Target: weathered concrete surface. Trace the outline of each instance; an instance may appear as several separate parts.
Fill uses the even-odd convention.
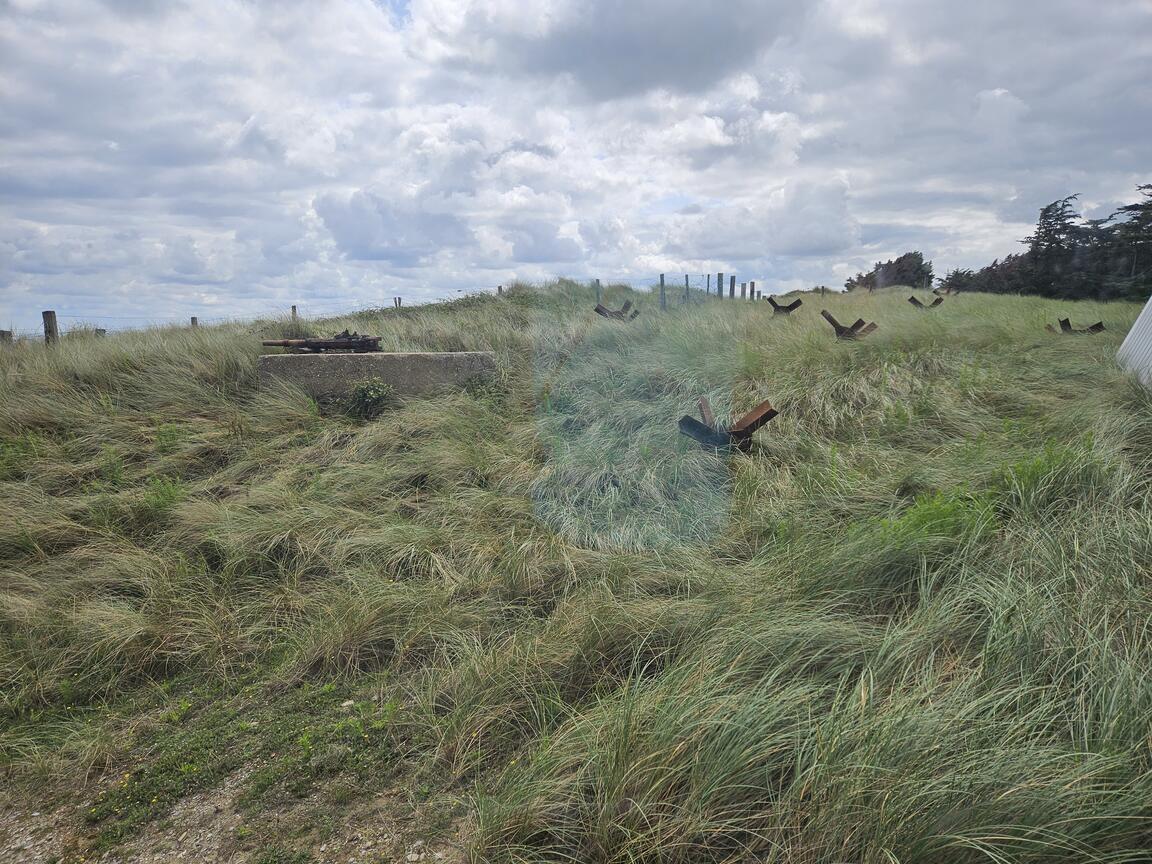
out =
[[[356,383],[368,378],[378,377],[391,386],[399,396],[424,396],[464,387],[471,380],[490,378],[496,370],[495,355],[490,352],[422,352],[402,353],[381,352],[377,353],[289,354],[273,354],[259,356],[258,367],[260,385],[266,386],[275,380],[283,380],[299,387],[313,397],[320,400],[347,397]]]

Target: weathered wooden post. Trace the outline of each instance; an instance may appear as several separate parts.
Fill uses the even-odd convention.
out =
[[[297,309],[296,305],[291,305],[291,319],[293,323],[296,323],[298,319],[297,313]]]
[[[750,281],[749,286],[750,294],[748,299],[755,301],[757,298],[756,294],[755,281]]]
[[[719,299],[723,299],[724,291],[724,273],[720,271],[717,275],[717,295]]]
[[[498,285],[497,292],[498,295],[502,295],[503,291],[503,287],[502,285]]]
[[[685,274],[684,280],[685,284],[685,288],[684,301],[686,305],[689,301],[690,297],[689,293],[690,289],[689,284],[689,275]]]
[[[660,274],[659,297],[659,302],[661,311],[666,311],[666,306],[665,279],[665,274]]]
[[[706,296],[711,294],[711,273],[706,274]]]
[[[51,310],[44,310],[42,314],[45,342],[48,345],[52,345],[58,342],[59,336],[56,313]]]
[[[199,327],[198,320],[198,316],[191,316],[190,320],[190,324],[191,328],[195,329]]]
[[[602,299],[602,295],[601,282],[599,278],[594,279],[595,296],[596,304],[600,306]]]
[[[747,283],[742,282],[740,289],[740,296],[741,300],[746,299],[747,291]]]
[[[729,299],[735,299],[735,292],[736,278],[735,274],[730,276],[729,293]]]

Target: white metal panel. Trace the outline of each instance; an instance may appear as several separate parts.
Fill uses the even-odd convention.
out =
[[[1152,297],[1148,302],[1127,335],[1117,354],[1117,360],[1121,366],[1135,373],[1146,386],[1152,386]]]

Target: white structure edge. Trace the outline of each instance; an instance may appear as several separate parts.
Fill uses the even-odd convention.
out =
[[[1152,298],[1150,298],[1125,338],[1117,354],[1117,361],[1124,368],[1136,374],[1145,386],[1152,386]]]

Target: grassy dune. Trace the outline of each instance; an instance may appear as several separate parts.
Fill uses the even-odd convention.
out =
[[[462,829],[474,860],[506,862],[1020,862],[1145,861],[1152,844],[1152,398],[1117,369],[1112,357],[1139,307],[967,294],[920,313],[897,291],[823,301],[842,321],[877,320],[881,329],[858,343],[835,343],[814,296],[790,319],[774,319],[766,304],[704,302],[658,315],[652,296],[608,288],[608,306],[632,296],[644,313],[630,325],[593,317],[589,290],[568,285],[328,321],[153,331],[0,352],[0,764],[9,783],[80,799],[74,855],[130,846],[186,796],[240,777],[249,860],[308,861],[354,801],[387,792],[406,802],[425,836]],[[299,391],[255,389],[259,338],[349,328],[382,335],[384,349],[496,350],[505,372],[493,384],[434,401],[407,401],[370,423],[321,412]],[[770,398],[780,411],[749,456],[717,457],[676,433],[676,420],[705,392],[722,416]],[[1097,337],[1051,337],[1042,325],[1068,315],[1078,327],[1103,318],[1109,330]],[[272,815],[290,805],[309,815],[288,831]]]

